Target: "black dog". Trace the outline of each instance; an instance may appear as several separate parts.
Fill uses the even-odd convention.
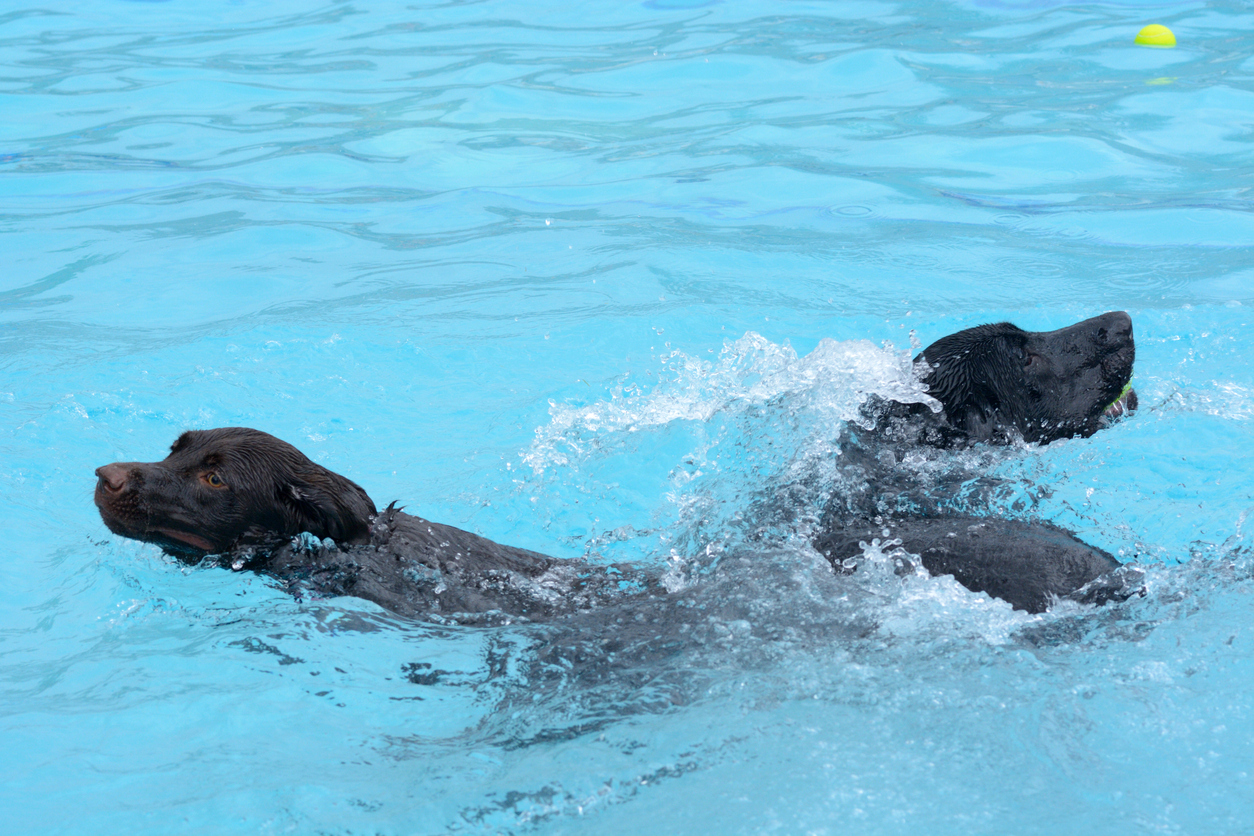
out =
[[[1086,545],[1056,526],[948,514],[938,510],[953,496],[935,496],[937,485],[924,490],[912,470],[895,466],[911,446],[950,448],[978,443],[1049,442],[1068,437],[1088,437],[1137,406],[1137,395],[1130,385],[1135,352],[1131,319],[1125,312],[1110,312],[1052,332],[1028,332],[1008,323],[977,326],[945,337],[925,348],[915,360],[915,370],[941,408],[938,413],[920,404],[875,403],[868,406],[870,433],[847,435],[842,446],[847,468],[858,471],[871,496],[854,497],[852,491],[833,497],[812,542],[838,571],[850,564],[874,538],[898,542],[907,553],[918,556],[931,575],[951,574],[967,588],[1008,600],[1017,608],[1041,613],[1056,597],[1069,596],[1120,566],[1112,555]],[[1128,596],[1133,577],[1113,576],[1079,594],[1084,601],[1097,602]],[[954,489],[970,481],[969,473],[954,476]]]

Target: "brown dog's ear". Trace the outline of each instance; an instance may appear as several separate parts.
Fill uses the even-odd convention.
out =
[[[284,512],[284,530],[288,535],[307,531],[321,538],[329,537],[340,545],[366,542],[369,535],[370,520],[377,513],[373,502],[363,489],[351,481],[329,471],[322,470],[291,480],[281,488],[280,502]]]

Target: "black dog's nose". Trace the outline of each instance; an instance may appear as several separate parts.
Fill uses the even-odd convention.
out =
[[[1118,311],[1104,314],[1098,318],[1101,324],[1096,333],[1098,341],[1102,343],[1115,342],[1125,342],[1132,336],[1132,319],[1126,312]]]
[[[95,472],[99,480],[99,486],[113,493],[119,492],[126,486],[128,474],[127,469],[116,463],[97,468]]]

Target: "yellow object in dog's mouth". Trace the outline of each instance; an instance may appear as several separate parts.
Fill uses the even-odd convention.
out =
[[[1113,421],[1128,412],[1134,411],[1137,407],[1137,397],[1130,380],[1122,390],[1120,394],[1103,412],[1103,417],[1109,421]]]

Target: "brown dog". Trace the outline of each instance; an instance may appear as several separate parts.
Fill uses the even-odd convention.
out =
[[[226,555],[231,568],[260,571],[323,596],[348,595],[369,599],[398,614],[474,622],[544,618],[593,606],[597,600],[658,587],[657,580],[628,565],[597,566],[576,560],[560,560],[527,550],[505,546],[469,532],[404,513],[391,506],[380,513],[360,486],[310,460],[294,447],[266,433],[246,428],[224,428],[182,433],[164,461],[115,463],[98,468],[95,501],[105,523],[115,534],[155,544],[184,561],[197,562],[211,553]]]

